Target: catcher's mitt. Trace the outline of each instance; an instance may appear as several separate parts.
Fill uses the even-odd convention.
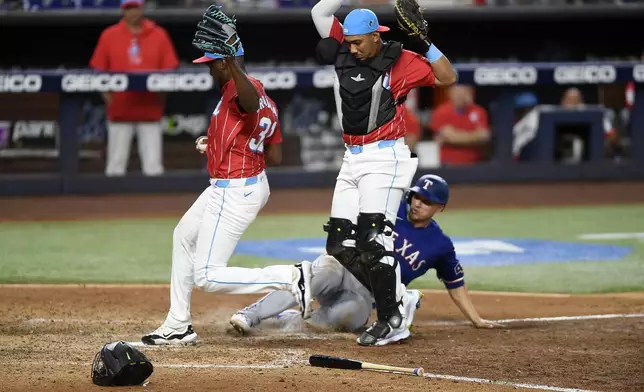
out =
[[[127,343],[120,341],[105,344],[102,348],[95,356],[92,366],[92,371],[91,375],[93,383],[100,386],[130,386],[142,384],[153,372],[153,365],[145,355]]]
[[[203,19],[198,23],[196,32],[192,44],[201,51],[224,57],[229,57],[234,56],[238,49],[240,44],[240,40],[236,31],[235,18],[232,18],[223,13],[220,6],[210,5],[203,15]]]
[[[427,23],[423,17],[421,8],[416,0],[395,0],[395,4],[394,7],[397,20],[402,30],[406,32],[412,37],[425,42],[429,45],[431,43],[427,37],[429,28]]]

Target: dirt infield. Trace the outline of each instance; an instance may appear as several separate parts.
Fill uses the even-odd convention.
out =
[[[128,389],[151,391],[324,391],[509,391],[521,388],[573,392],[573,388],[598,391],[644,391],[644,373],[640,370],[644,359],[644,317],[551,321],[538,320],[510,322],[506,330],[479,330],[457,323],[463,318],[444,292],[428,292],[416,317],[413,337],[401,344],[378,348],[360,348],[352,334],[305,329],[282,329],[270,322],[246,338],[235,335],[227,324],[231,314],[257,297],[207,294],[197,291],[192,298],[193,323],[201,338],[195,347],[143,349],[156,366],[147,386]],[[90,360],[104,343],[119,340],[134,341],[160,325],[169,307],[169,289],[165,286],[0,286],[0,391],[77,391],[102,390],[90,384]],[[0,221],[109,219],[181,216],[196,198],[196,194],[148,195],[10,198],[0,199]],[[453,186],[450,208],[491,208],[644,203],[644,183],[608,183],[588,183],[476,186]],[[482,316],[491,319],[518,319],[563,316],[644,313],[644,293],[580,296],[477,293],[473,299]],[[309,368],[307,357],[315,352],[404,367],[422,366],[433,377],[423,378],[391,374]],[[329,213],[332,190],[328,189],[274,191],[262,214],[315,212]]]
[[[467,325],[448,325],[436,322],[461,320],[458,311],[443,292],[427,292],[415,321],[415,333],[404,343],[378,348],[360,348],[352,334],[304,329],[280,329],[277,324],[264,325],[249,337],[239,337],[230,330],[227,321],[233,312],[255,298],[251,296],[213,295],[198,291],[193,294],[193,321],[200,338],[197,346],[174,348],[143,348],[156,367],[147,387],[135,389],[150,391],[308,391],[313,390],[366,391],[511,391],[518,387],[380,373],[312,368],[306,364],[308,356],[314,353],[328,354],[405,367],[423,366],[428,373],[517,383],[542,385],[603,391],[644,391],[643,361],[644,318],[622,318],[576,321],[527,321],[510,323],[507,330],[477,330]],[[157,327],[167,312],[169,294],[167,286],[0,286],[0,365],[4,370],[0,375],[0,389],[4,391],[77,391],[100,390],[90,382],[90,362],[103,343],[117,340],[138,341],[141,335]],[[513,295],[498,293],[474,294],[474,302],[484,317],[494,319],[601,314],[644,313],[644,293],[578,296],[558,295]]]
[[[583,183],[554,183],[487,185],[455,185],[451,187],[450,208],[458,209],[469,208],[522,208],[540,206],[598,205],[609,204],[640,203],[644,202],[644,182]],[[131,217],[152,217],[181,216],[197,198],[198,194],[166,194],[164,195],[126,195],[0,198],[0,221],[31,220],[117,219]],[[294,213],[304,213],[308,212],[329,213],[331,204],[332,189],[317,189],[274,190],[267,205],[261,214]]]

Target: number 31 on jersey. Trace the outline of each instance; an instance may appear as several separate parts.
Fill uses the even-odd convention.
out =
[[[259,126],[262,131],[260,133],[257,138],[250,139],[249,146],[250,150],[256,153],[264,153],[264,141],[269,138],[274,134],[278,122],[272,122],[272,120],[266,117],[262,117],[259,122]]]

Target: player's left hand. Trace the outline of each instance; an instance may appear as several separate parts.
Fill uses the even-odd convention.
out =
[[[505,325],[491,321],[482,319],[479,320],[473,323],[476,328],[483,329],[506,328],[505,327]]]

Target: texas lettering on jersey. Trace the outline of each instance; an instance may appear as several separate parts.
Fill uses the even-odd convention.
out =
[[[257,88],[260,96],[259,109],[254,113],[244,113],[237,102],[237,93],[234,82],[230,81],[222,86],[222,96],[213,113],[208,131],[208,170],[211,178],[220,179],[247,178],[260,174],[265,168],[264,149],[265,145],[281,143],[282,139],[277,109],[275,103],[267,96],[262,84],[256,79],[249,77],[250,82]]]
[[[416,271],[423,266],[427,262],[424,260],[418,260],[420,255],[420,251],[406,238],[402,237],[399,239],[399,235],[395,230],[392,234],[395,244],[394,252],[404,259],[412,270]]]
[[[457,258],[452,241],[441,229],[437,222],[433,221],[426,227],[418,228],[414,227],[407,219],[408,204],[405,196],[401,204],[395,226],[392,235],[394,239],[394,257],[401,266],[401,280],[406,286],[415,279],[423,275],[430,269],[435,269],[438,277],[449,289],[457,288],[464,285],[464,275],[463,270]]]

